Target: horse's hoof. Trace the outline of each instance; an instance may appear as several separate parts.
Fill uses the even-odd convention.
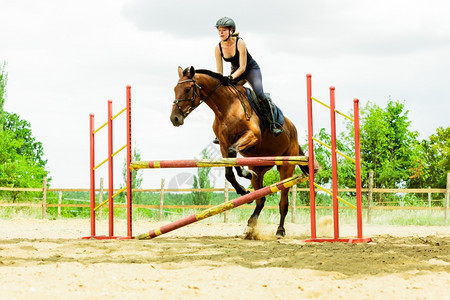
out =
[[[236,193],[237,193],[241,196],[243,196],[252,192],[248,190],[243,190],[241,191],[236,191]]]
[[[279,239],[284,238],[286,234],[285,235],[285,230],[283,229],[278,229],[276,233],[276,237]]]
[[[245,230],[244,231],[244,239],[249,240],[258,240],[260,239],[258,234],[254,227],[247,226]]]
[[[249,226],[246,226],[246,227],[243,234],[246,235],[254,231],[254,228]]]
[[[250,191],[243,188],[241,189],[236,189],[236,193],[240,195],[241,196],[243,196],[250,193]]]
[[[257,173],[251,170],[248,170],[248,171],[251,175],[251,180],[256,180],[258,177]]]

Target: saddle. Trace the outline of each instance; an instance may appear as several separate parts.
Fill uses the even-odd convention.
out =
[[[264,106],[258,98],[253,90],[249,88],[245,87],[247,93],[247,97],[250,105],[259,118],[260,120],[260,127],[262,134],[266,128],[269,128],[270,124],[270,116],[269,118],[268,113],[264,108]],[[279,107],[277,107],[272,101],[272,107],[274,119],[273,121],[281,128],[284,124],[284,118],[283,113]],[[271,100],[269,93],[265,93],[266,97]]]

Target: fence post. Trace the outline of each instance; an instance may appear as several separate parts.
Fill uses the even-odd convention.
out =
[[[225,182],[224,197],[224,202],[228,202],[229,200],[229,185],[227,180],[225,178]],[[224,223],[228,223],[228,211],[225,211],[224,214]]]
[[[371,222],[371,209],[373,197],[373,170],[370,170],[369,173],[369,177],[368,194],[368,198],[367,196],[368,201],[367,218],[367,223],[370,224]]]
[[[99,204],[102,203],[103,203],[103,198],[104,188],[103,184],[104,186],[104,180],[102,176],[100,179],[100,183],[99,200]],[[101,219],[102,215],[103,207],[104,206],[100,207],[99,212],[99,219]]]
[[[163,217],[163,213],[164,199],[164,192],[165,180],[163,177],[161,180],[160,203],[159,206],[159,221],[161,222]]]
[[[58,198],[58,203],[59,205],[57,209],[57,214],[58,218],[61,217],[61,212],[62,196],[62,191],[59,191]]]
[[[292,210],[291,219],[291,223],[295,223],[296,204],[296,185],[294,185],[291,187],[292,199]]]
[[[446,187],[447,187],[446,191],[446,195],[445,212],[445,224],[448,224],[448,212],[449,208],[450,190],[450,173],[447,173],[447,182]]]
[[[432,193],[428,192],[428,207],[431,207],[431,194]],[[431,187],[428,187],[428,189],[431,189]]]
[[[46,206],[47,188],[47,177],[44,177],[43,182],[43,192],[42,209],[42,219],[45,219],[46,217]]]

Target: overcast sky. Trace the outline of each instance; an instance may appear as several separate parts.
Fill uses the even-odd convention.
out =
[[[369,1],[356,0],[322,1],[210,1],[206,0],[176,1],[119,1],[0,0],[0,63],[7,61],[8,82],[5,110],[16,113],[29,122],[36,138],[43,143],[53,187],[89,187],[89,114],[94,112],[97,127],[106,121],[107,99],[114,100],[114,113],[125,107],[125,85],[132,85],[133,141],[141,151],[143,160],[160,159],[189,159],[199,156],[203,148],[208,147],[214,136],[211,129],[213,114],[205,104],[190,115],[182,127],[174,128],[169,120],[178,65],[215,70],[214,48],[219,41],[215,26],[217,19],[224,16],[232,17],[250,52],[262,68],[265,92],[270,92],[274,101],[296,125],[303,144],[306,133],[306,96],[305,75],[310,72],[313,76],[313,95],[327,102],[331,84],[336,87],[337,109],[349,113],[353,98],[359,98],[362,107],[370,101],[384,108],[389,100],[399,100],[405,104],[411,124],[411,130],[418,131],[421,139],[427,139],[437,128],[450,126],[450,94],[448,86],[450,79],[450,24],[448,17],[450,2],[445,0],[429,1],[393,0]],[[196,170],[143,170],[145,188],[157,187],[162,176],[169,182],[177,176],[181,187],[184,173]],[[124,116],[115,120],[116,150],[125,143]],[[329,127],[328,113],[320,107],[315,108],[316,128]],[[106,158],[106,134],[100,133],[97,138],[97,163]],[[122,155],[117,155],[115,182],[117,186],[121,183]],[[216,170],[213,175],[220,179],[224,172]],[[224,186],[221,178],[215,186]],[[101,169],[98,176],[107,176]]]

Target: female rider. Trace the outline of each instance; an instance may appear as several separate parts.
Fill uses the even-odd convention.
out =
[[[261,70],[257,63],[248,52],[245,42],[239,37],[239,33],[235,33],[236,29],[235,23],[231,18],[223,17],[216,22],[216,26],[221,40],[215,49],[215,53],[217,72],[223,75],[223,60],[231,63],[231,74],[223,79],[225,84],[232,82],[233,81],[238,82],[242,80],[245,80],[249,82],[264,108],[267,112],[270,124],[269,128],[271,133],[276,137],[282,133],[283,129],[277,128],[273,118],[272,104],[270,98],[265,95],[263,88]]]

